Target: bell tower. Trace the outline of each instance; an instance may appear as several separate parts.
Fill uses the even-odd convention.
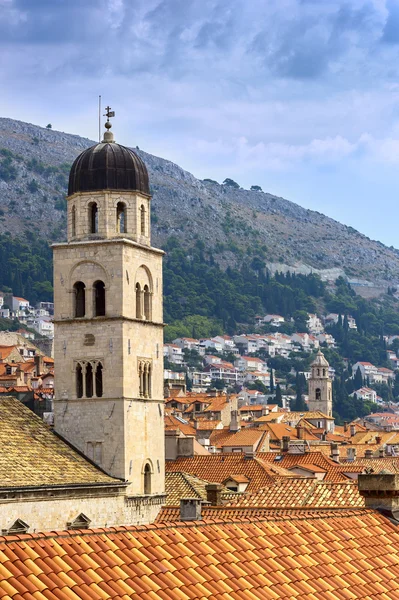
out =
[[[54,245],[55,357],[56,368],[54,413],[56,431],[109,474],[128,482],[128,496],[164,494],[163,349],[162,277],[162,251],[151,246],[149,181],[146,166],[136,153],[114,141],[109,118],[113,115],[108,107],[105,138],[78,156],[71,168],[67,201],[68,229],[67,242]]]
[[[332,418],[332,383],[329,374],[329,364],[321,351],[319,351],[311,365],[311,376],[308,381],[309,391],[308,407],[310,411],[319,411]]]

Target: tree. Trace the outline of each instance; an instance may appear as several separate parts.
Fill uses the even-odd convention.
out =
[[[46,125],[46,129],[47,129],[51,130],[52,128],[52,124],[50,123]]]
[[[229,178],[227,178],[223,181],[223,185],[230,187],[232,187],[236,189],[239,189],[240,187],[238,183],[233,180]]]
[[[274,380],[273,369],[271,369],[270,374],[270,383],[269,388],[270,386],[270,392],[273,393],[275,388],[274,387]]]
[[[226,384],[223,380],[219,379],[212,379],[209,387],[208,390],[216,389],[217,390],[224,390],[226,386]]]
[[[264,383],[259,380],[255,380],[255,381],[248,384],[247,387],[250,390],[256,390],[264,394],[268,394],[268,390]]]
[[[257,185],[252,185],[250,188],[251,191],[257,191],[261,192],[263,191],[261,187]]]
[[[282,394],[280,386],[280,384],[277,384],[276,389],[276,394],[274,400],[275,404],[276,404],[280,407],[284,406],[283,405],[282,398]]]
[[[363,385],[363,380],[361,372],[359,365],[358,367],[355,374],[354,381],[354,386],[355,390],[359,390]]]

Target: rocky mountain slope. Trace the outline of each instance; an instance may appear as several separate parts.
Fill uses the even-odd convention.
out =
[[[201,181],[171,162],[138,150],[149,170],[153,197],[153,243],[158,246],[164,244],[169,236],[176,235],[187,248],[199,239],[222,266],[242,264],[257,256],[274,269],[287,266],[300,271],[322,270],[323,274],[335,277],[344,271],[348,277],[364,279],[380,284],[399,283],[399,251],[369,239],[355,230],[317,212],[305,209],[292,202],[267,193],[237,189],[208,181]],[[30,232],[52,241],[65,237],[65,196],[69,168],[74,158],[84,149],[94,143],[87,139],[3,117],[0,121],[0,233],[10,232],[14,236]]]

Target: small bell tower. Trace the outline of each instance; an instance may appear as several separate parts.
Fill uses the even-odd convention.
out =
[[[308,403],[309,411],[320,411],[327,416],[332,417],[332,382],[329,376],[329,364],[321,351],[319,351],[311,365],[311,376],[308,381],[309,391],[309,398]]]
[[[151,200],[147,170],[141,158],[132,150],[116,143],[112,134],[110,118],[115,114],[107,107],[104,139],[78,156],[71,169],[67,202],[68,233],[66,242],[54,245],[55,345],[56,385],[54,406],[56,431],[109,474],[128,482],[128,496],[164,494],[164,446],[162,264],[163,252],[151,246],[150,212]]]

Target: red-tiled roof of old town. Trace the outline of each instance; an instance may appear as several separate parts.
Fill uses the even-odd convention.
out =
[[[211,598],[217,600],[276,600],[280,598],[308,600],[372,599],[397,600],[399,575],[399,534],[395,525],[375,511],[363,509],[341,510],[269,510],[256,519],[251,509],[240,509],[241,515],[233,507],[223,520],[206,520],[189,523],[155,524],[143,526],[16,535],[0,538],[0,596],[6,600],[35,599],[89,600],[107,598],[151,600],[182,600]]]

